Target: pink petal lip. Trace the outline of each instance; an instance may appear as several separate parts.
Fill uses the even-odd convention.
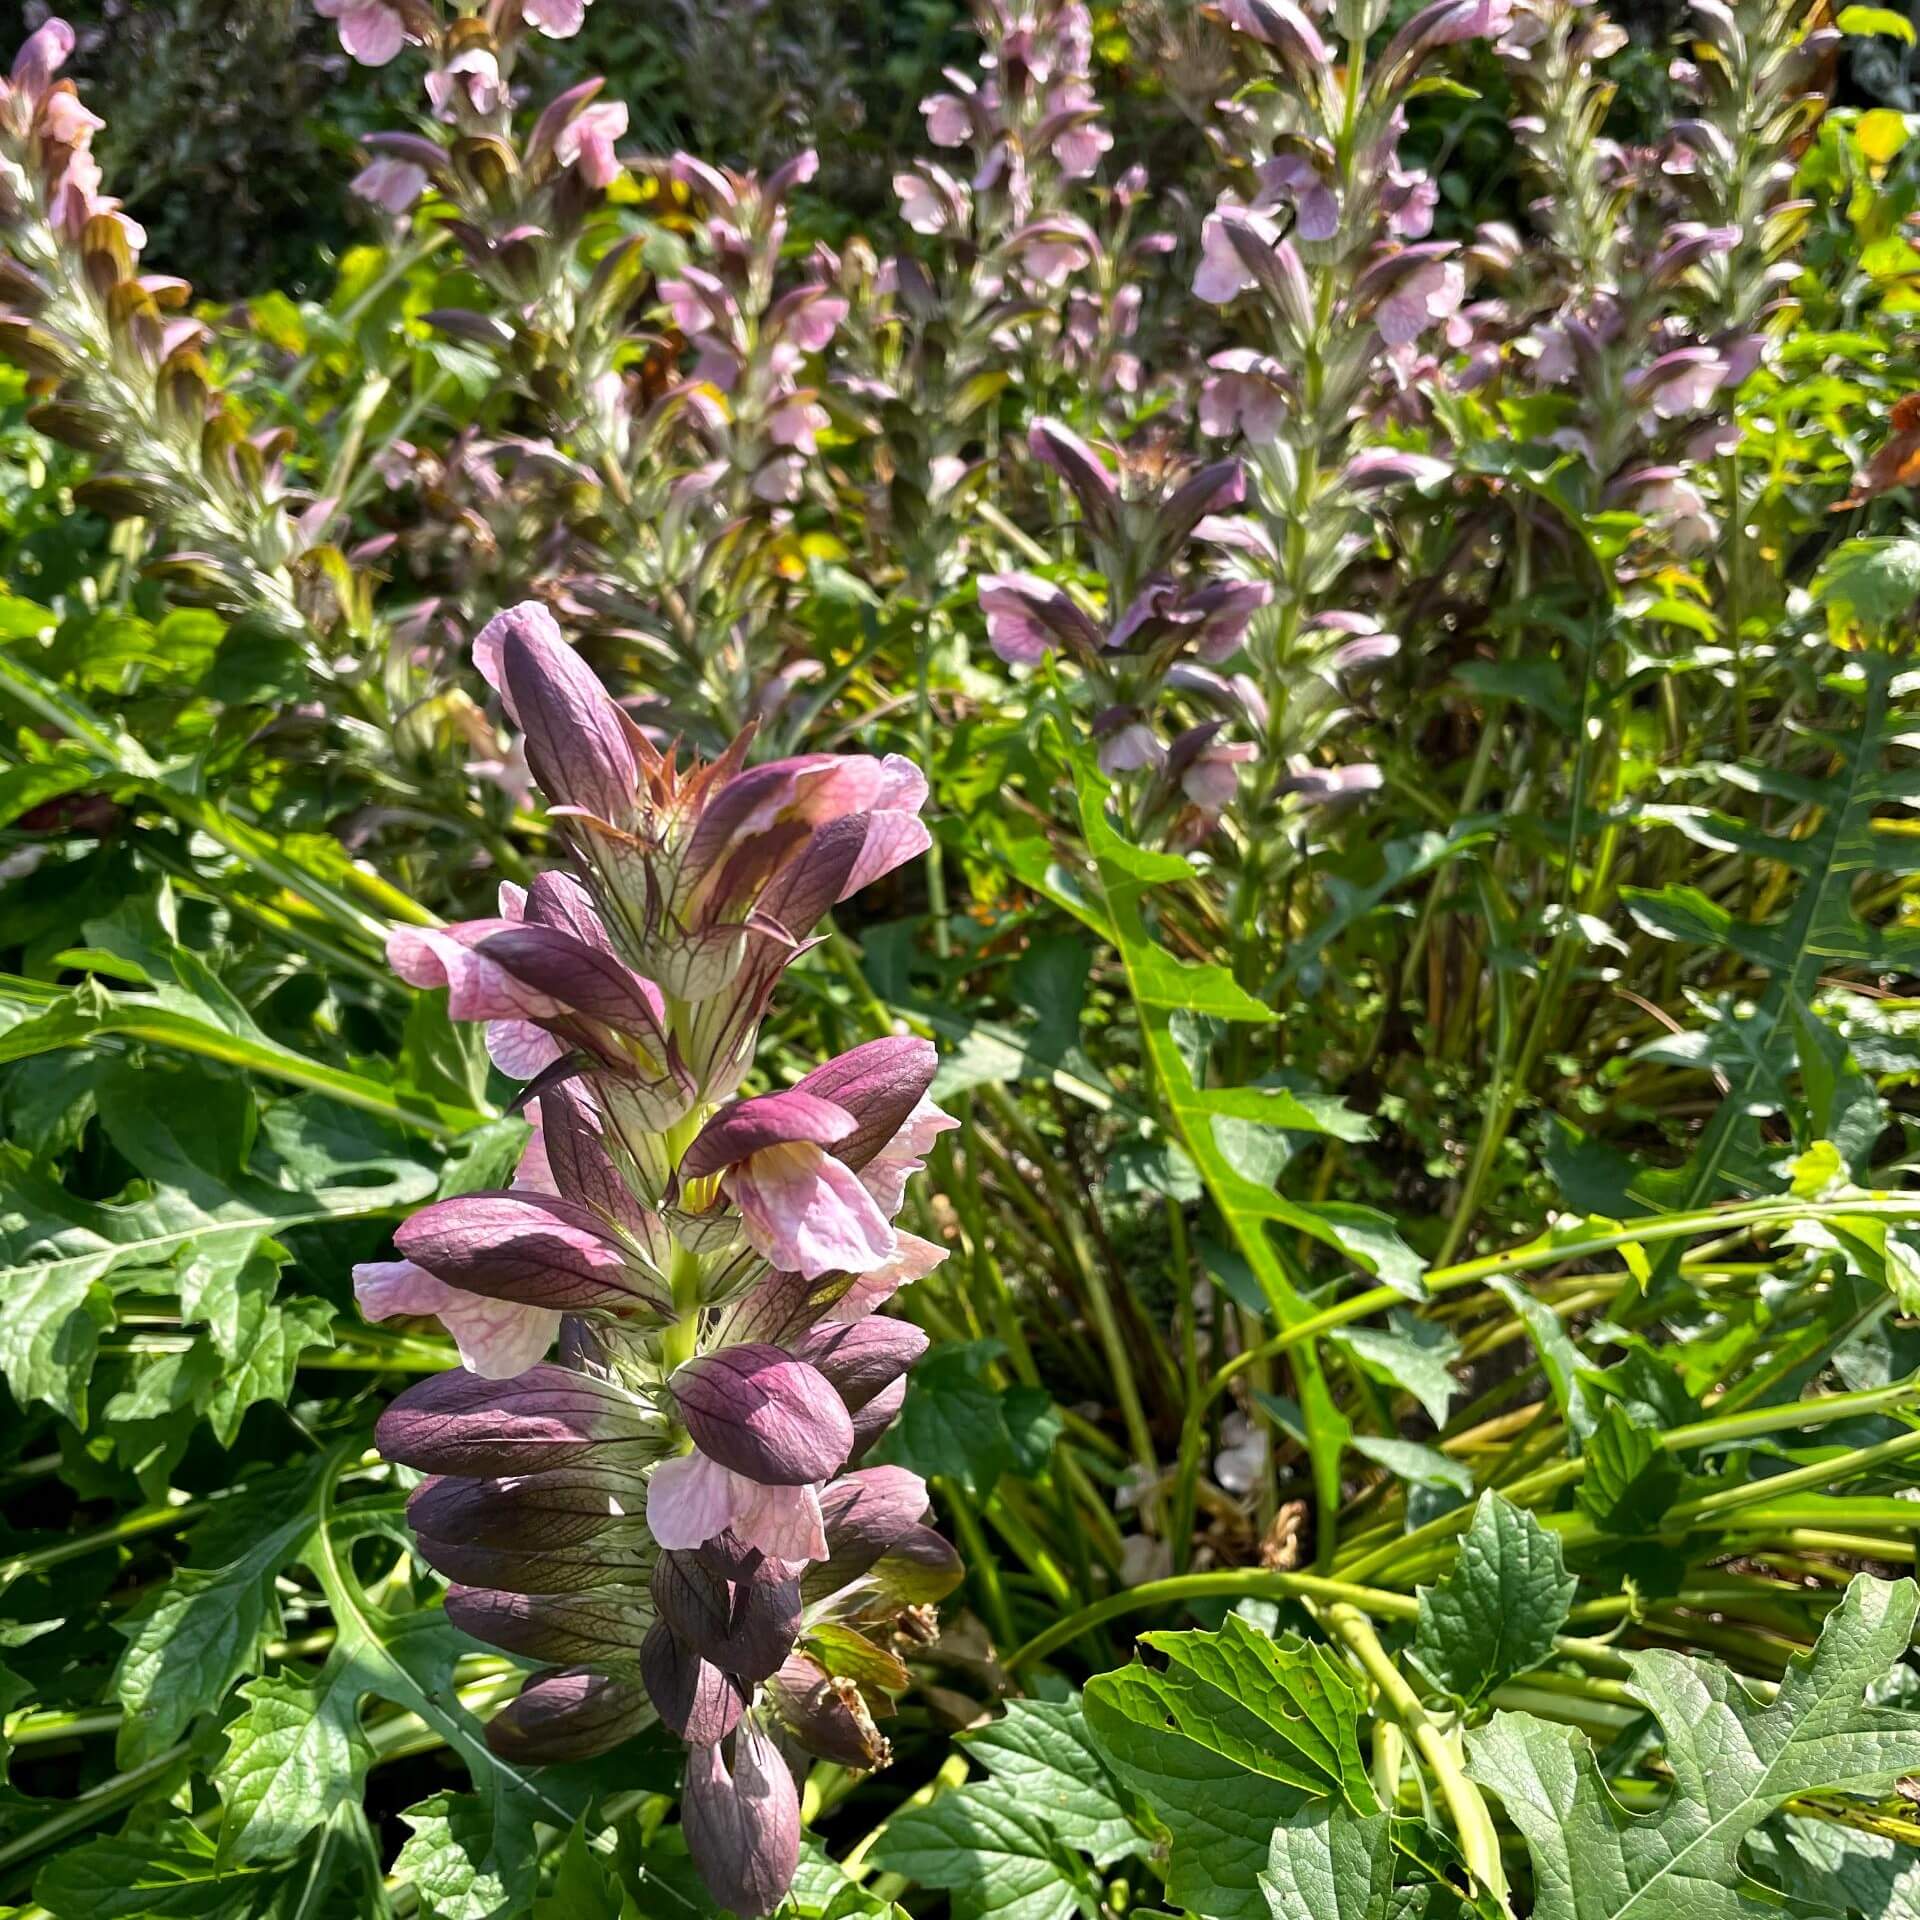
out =
[[[810,1486],[764,1486],[730,1471],[697,1451],[662,1462],[653,1470],[648,1489],[647,1521],[657,1545],[674,1550],[693,1549],[729,1531],[746,1545],[777,1559],[799,1562],[825,1558],[827,1547],[818,1491]]]
[[[721,1188],[740,1210],[747,1242],[778,1268],[814,1278],[831,1271],[867,1272],[891,1259],[897,1248],[895,1233],[859,1175],[816,1145],[801,1143],[765,1148],[728,1171]]]

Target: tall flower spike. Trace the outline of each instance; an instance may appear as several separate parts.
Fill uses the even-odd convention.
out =
[[[494,1057],[538,1073],[537,1130],[511,1187],[433,1202],[395,1233],[400,1260],[357,1268],[355,1287],[369,1315],[436,1314],[455,1336],[468,1371],[428,1379],[399,1396],[378,1427],[386,1456],[429,1474],[408,1505],[419,1556],[451,1579],[448,1613],[467,1633],[550,1664],[488,1728],[494,1749],[515,1762],[541,1763],[606,1753],[657,1717],[689,1744],[682,1826],[713,1897],[743,1916],[769,1913],[786,1893],[799,1855],[798,1767],[809,1753],[853,1768],[886,1763],[877,1721],[909,1676],[887,1646],[891,1621],[940,1599],[960,1578],[953,1551],[924,1525],[926,1486],[901,1468],[854,1465],[892,1418],[925,1335],[876,1309],[946,1254],[892,1224],[933,1137],[954,1123],[927,1098],[936,1060],[926,1041],[883,1037],[826,1062],[787,1089],[738,1098],[778,978],[834,903],[923,849],[925,781],[906,761],[822,754],[746,768],[744,739],[708,766],[661,753],[634,727],[542,608],[503,613],[474,645],[580,865],[503,895],[500,915],[463,926],[395,932],[390,959],[410,984],[447,990],[453,1017],[487,1022]]]

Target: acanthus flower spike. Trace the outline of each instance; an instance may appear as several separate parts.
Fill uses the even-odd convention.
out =
[[[888,1757],[875,1721],[909,1675],[886,1645],[888,1624],[943,1597],[960,1575],[952,1550],[924,1525],[926,1487],[900,1468],[855,1466],[898,1410],[924,1334],[878,1309],[946,1252],[892,1224],[933,1140],[954,1122],[929,1099],[935,1050],[922,1039],[883,1037],[828,1060],[785,1090],[738,1097],[778,977],[833,904],[925,848],[925,779],[905,760],[819,754],[746,768],[744,740],[707,766],[661,752],[634,727],[544,609],[523,605],[498,617],[475,645],[579,866],[502,892],[499,915],[463,926],[396,932],[389,957],[411,984],[446,989],[452,1016],[486,1023],[494,1059],[524,1066],[538,1128],[511,1187],[436,1200],[396,1231],[398,1259],[358,1268],[355,1284],[370,1314],[436,1314],[456,1336],[467,1369],[411,1387],[380,1420],[387,1456],[429,1474],[408,1505],[419,1557],[452,1580],[447,1612],[466,1633],[547,1664],[488,1730],[503,1758],[538,1763],[603,1754],[656,1718],[689,1744],[682,1825],[713,1897],[745,1916],[771,1912],[795,1871],[801,1819],[788,1753],[875,1767]]]

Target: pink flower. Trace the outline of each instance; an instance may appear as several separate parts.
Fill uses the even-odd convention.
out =
[[[1091,177],[1103,155],[1113,147],[1113,135],[1096,119],[1097,104],[1091,88],[1079,80],[1055,88],[1049,99],[1049,117],[1069,116],[1069,124],[1053,138],[1050,149],[1065,178],[1073,180]]]
[[[1662,356],[1633,380],[1632,388],[1635,398],[1660,419],[1675,419],[1708,407],[1727,375],[1727,363],[1708,347],[1683,348]]]
[[[791,504],[800,498],[804,474],[804,463],[797,453],[777,454],[760,467],[753,477],[751,490],[755,498],[774,505]]]
[[[39,123],[43,135],[53,143],[71,148],[80,148],[90,145],[92,134],[104,127],[104,121],[85,107],[74,92],[61,90],[47,93],[40,110]]]
[[[1224,305],[1255,284],[1220,215],[1216,213],[1207,216],[1202,226],[1200,262],[1193,279],[1192,290],[1196,297],[1210,304]]]
[[[1111,774],[1136,771],[1159,765],[1165,758],[1165,746],[1150,727],[1138,720],[1122,725],[1100,742],[1097,752],[1097,761],[1102,771]]]
[[[557,1336],[562,1316],[557,1310],[505,1301],[450,1286],[410,1260],[356,1264],[352,1276],[356,1300],[363,1317],[372,1322],[403,1316],[436,1317],[453,1337],[466,1370],[490,1379],[512,1378],[540,1362]]]
[[[800,454],[811,455],[817,451],[816,435],[830,425],[830,416],[822,405],[805,395],[796,395],[777,408],[768,420],[768,435],[776,445],[790,447]]]
[[[1086,267],[1092,257],[1090,240],[1077,223],[1060,218],[1036,222],[1012,236],[1007,244],[1029,278],[1050,289],[1063,285],[1070,275]]]
[[[1298,153],[1286,153],[1267,163],[1259,170],[1263,188],[1257,204],[1264,206],[1278,200],[1294,206],[1297,234],[1303,241],[1318,242],[1332,239],[1339,230],[1340,206],[1338,197],[1312,162]]]
[[[949,148],[965,145],[973,133],[973,119],[966,100],[955,94],[939,93],[926,97],[919,105],[926,122],[928,137],[935,146]]]
[[[400,12],[384,0],[313,0],[319,16],[336,21],[341,47],[358,63],[375,67],[387,65],[400,53],[407,37]]]
[[[948,1258],[948,1250],[911,1233],[896,1228],[896,1252],[888,1262],[854,1278],[852,1284],[823,1312],[822,1323],[852,1323],[873,1313],[903,1287],[923,1278]]]
[[[483,47],[470,47],[455,55],[445,68],[430,72],[425,80],[428,97],[438,119],[450,123],[457,121],[461,106],[481,117],[492,113],[501,103],[503,95],[497,58],[491,50]]]
[[[986,615],[989,643],[996,655],[1010,665],[1036,665],[1057,645],[1067,641],[1094,652],[1103,644],[1100,630],[1061,588],[1030,574],[1017,571],[984,576],[978,588],[980,606]]]
[[[1220,813],[1233,803],[1238,791],[1238,767],[1258,759],[1258,747],[1252,742],[1215,742],[1205,746],[1180,776],[1182,789],[1191,801],[1210,813]]]
[[[76,44],[75,30],[63,19],[54,16],[27,37],[16,55],[11,71],[11,87],[31,99],[45,92],[52,82],[54,75],[72,55]]]
[[[1390,346],[1410,345],[1435,325],[1451,316],[1465,297],[1464,269],[1451,260],[1424,260],[1399,279],[1377,308],[1375,318],[1383,340]]]
[[[1242,430],[1254,444],[1271,441],[1278,432],[1286,414],[1285,371],[1277,360],[1243,348],[1225,350],[1209,359],[1210,376],[1203,382],[1199,404],[1199,422],[1204,433],[1225,437]]]
[[[356,196],[397,218],[411,210],[425,192],[430,178],[424,168],[412,162],[390,157],[375,159],[354,178],[350,190]]]
[[[814,1277],[830,1271],[864,1272],[887,1262],[897,1249],[893,1229],[861,1178],[815,1143],[796,1141],[767,1147],[733,1168],[722,1183],[728,1196],[741,1210],[747,1241],[776,1267]]]
[[[896,174],[892,183],[900,204],[902,220],[914,231],[929,235],[963,224],[970,201],[968,189],[943,169],[926,163],[920,170]]]
[[[925,1156],[938,1136],[961,1125],[923,1094],[898,1130],[860,1171],[860,1179],[889,1219],[898,1213],[903,1203],[907,1179],[924,1168]]]
[[[562,168],[578,164],[581,176],[590,187],[606,189],[622,170],[613,145],[628,130],[629,112],[623,102],[596,102],[585,107],[561,129],[554,143],[555,160]]]
[[[648,1487],[647,1522],[657,1545],[672,1550],[694,1549],[730,1530],[743,1544],[777,1559],[804,1562],[825,1558],[827,1549],[818,1489],[811,1485],[765,1485],[724,1467],[697,1450],[655,1466]]]
[[[523,0],[522,16],[526,23],[551,38],[568,38],[578,33],[583,25],[589,0]]]

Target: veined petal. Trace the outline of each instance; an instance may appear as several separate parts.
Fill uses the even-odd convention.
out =
[[[486,1725],[488,1747],[503,1758],[521,1766],[591,1759],[623,1743],[652,1723],[656,1715],[643,1689],[630,1681],[588,1666],[553,1670],[537,1676]]]
[[[859,1170],[884,1149],[919,1110],[937,1069],[937,1054],[931,1042],[917,1037],[888,1036],[857,1046],[818,1067],[797,1082],[794,1091],[825,1098],[855,1117],[856,1129],[831,1144],[836,1158]]]
[[[870,1316],[855,1321],[823,1322],[804,1338],[798,1347],[799,1357],[828,1381],[850,1412],[857,1412],[909,1370],[927,1350],[929,1336],[913,1323],[892,1317]]]
[[[906,1181],[925,1166],[924,1157],[940,1133],[957,1128],[960,1123],[923,1096],[905,1117],[897,1131],[860,1171],[862,1182],[889,1218],[898,1212],[904,1199]]]
[[[508,1476],[600,1461],[637,1470],[659,1454],[664,1441],[658,1418],[612,1382],[547,1363],[497,1384],[457,1370],[428,1377],[407,1389],[380,1415],[375,1440],[385,1458],[426,1472],[482,1476]]]
[[[948,1258],[948,1249],[896,1228],[896,1254],[881,1266],[855,1278],[852,1283],[821,1315],[822,1323],[855,1322],[874,1312],[902,1287],[926,1276]]]
[[[696,1548],[732,1527],[737,1501],[739,1478],[701,1452],[695,1451],[659,1462],[648,1482],[647,1522],[659,1546],[676,1551]]]
[[[396,975],[407,984],[422,988],[447,987],[449,1017],[460,1020],[539,1019],[560,1011],[561,1002],[522,981],[476,950],[483,941],[511,930],[511,923],[487,918],[438,929],[398,927],[389,936],[386,955]]]
[[[750,1716],[741,1723],[734,1737],[733,1765],[730,1774],[718,1746],[696,1747],[689,1754],[680,1812],[689,1850],[705,1884],[718,1903],[746,1920],[756,1920],[773,1912],[787,1894],[799,1861],[800,1807],[794,1780],[776,1747]]]
[[[523,1191],[471,1193],[431,1204],[395,1231],[395,1244],[403,1254],[452,1286],[523,1304],[565,1310],[661,1308],[665,1303],[594,1213],[570,1201]]]
[[[814,1367],[771,1345],[749,1344],[724,1348],[689,1360],[674,1373],[670,1383],[682,1417],[701,1454],[761,1484],[797,1485],[824,1480],[844,1465],[852,1440],[851,1423],[834,1383]]]
[[[530,1082],[547,1067],[563,1057],[567,1050],[551,1033],[530,1021],[519,1019],[489,1020],[485,1033],[485,1044],[490,1059],[509,1078]]]
[[[767,1150],[794,1144],[833,1145],[857,1133],[858,1121],[846,1108],[823,1096],[797,1087],[787,1091],[734,1101],[708,1121],[681,1160],[682,1178],[695,1179],[716,1173]]]
[[[728,1736],[739,1723],[747,1705],[750,1687],[703,1657],[661,1620],[650,1629],[640,1649],[640,1665],[647,1691],[663,1723],[697,1748],[711,1747]]]
[[[777,1267],[813,1278],[830,1271],[867,1272],[891,1259],[898,1245],[893,1229],[859,1175],[818,1146],[805,1142],[763,1149],[727,1171],[722,1188],[740,1210],[748,1243]]]

